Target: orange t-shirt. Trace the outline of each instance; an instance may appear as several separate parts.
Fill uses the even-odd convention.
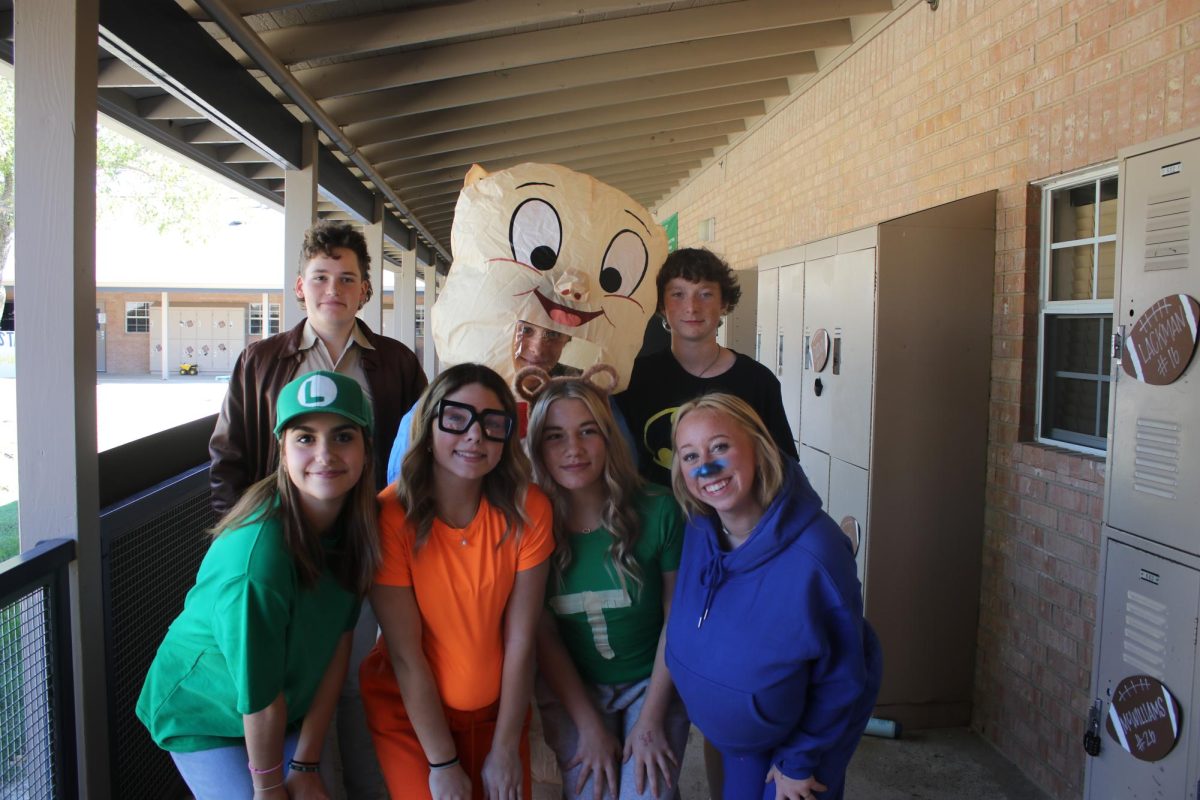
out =
[[[413,555],[414,533],[392,485],[381,493],[380,521],[382,564],[375,577],[376,584],[413,587],[423,627],[423,648],[444,704],[456,710],[471,711],[490,705],[499,699],[503,659],[503,615],[518,572],[532,568],[547,560],[554,550],[551,504],[536,486],[529,486],[524,510],[529,520],[518,541],[512,533],[498,546],[505,530],[505,515],[482,498],[475,516],[465,529],[454,529],[437,519],[425,544]]]

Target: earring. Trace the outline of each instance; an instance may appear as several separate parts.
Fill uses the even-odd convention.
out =
[[[672,332],[670,325],[666,317],[664,315],[661,319],[661,324],[663,329],[668,333]]]

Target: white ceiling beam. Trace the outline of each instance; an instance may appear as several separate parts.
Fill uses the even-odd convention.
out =
[[[708,131],[707,136],[715,136],[720,133],[740,133],[746,129],[745,118],[736,118],[707,122],[702,119],[682,119],[684,115],[675,115],[665,124],[655,124],[656,120],[637,120],[611,125],[604,125],[542,136],[508,140],[430,154],[423,152],[414,155],[389,153],[374,157],[374,162],[381,164],[425,158],[439,164],[454,163],[486,162],[496,158],[557,148],[573,148],[578,145],[605,141],[609,139],[642,136],[666,138],[679,131]],[[403,156],[396,158],[388,158],[392,155]]]
[[[240,142],[241,140],[220,126],[208,121],[183,126],[181,133],[183,140],[193,144],[234,144]]]
[[[204,115],[171,94],[163,94],[139,99],[136,104],[138,114],[145,119],[185,119],[200,120],[207,119]]]
[[[442,4],[386,13],[353,16],[265,31],[259,35],[283,63],[289,64],[332,56],[357,54],[483,34],[515,28],[574,19],[593,14],[642,8],[656,4],[644,0],[483,0],[455,3],[451,9]],[[255,0],[263,5],[271,0]]]
[[[635,137],[631,139],[620,139],[574,148],[563,148],[490,160],[482,166],[490,170],[502,169],[528,161],[548,163],[558,163],[580,171],[585,171],[587,166],[651,157],[669,153],[710,149],[727,145],[729,136],[718,136],[688,141],[655,142],[647,137]],[[381,167],[380,171],[391,186],[392,179],[455,166],[467,169],[472,162],[462,165],[440,164],[426,168],[418,163],[398,162],[391,172]],[[582,162],[585,167],[575,166],[576,162]]]
[[[656,129],[648,132],[622,131],[620,126],[606,126],[601,134],[598,129],[581,131],[566,135],[562,134],[501,143],[437,155],[439,166],[451,161],[460,164],[493,162],[498,159],[522,158],[533,160],[525,155],[553,151],[561,151],[605,143],[617,139],[632,143],[663,143],[692,140],[739,133],[745,130],[745,120],[735,119],[700,125],[666,129]],[[421,164],[423,157],[379,162],[383,170],[398,165]]]
[[[671,44],[642,50],[630,50],[420,84],[378,90],[350,96],[329,98],[321,104],[333,118],[344,125],[380,118],[418,113],[531,94],[553,91],[650,75],[808,51],[821,47],[845,46],[851,43],[850,25],[845,19],[829,22],[780,28]]]
[[[451,167],[468,167],[474,163],[519,163],[523,161],[539,161],[557,163],[564,158],[576,158],[603,153],[616,153],[687,142],[719,140],[723,143],[729,139],[726,135],[713,135],[709,125],[696,128],[681,129],[662,136],[652,134],[637,136],[616,138],[574,146],[561,147],[553,145],[544,149],[524,152],[509,150],[484,154],[478,151],[443,154],[429,158],[406,159],[388,162],[379,162],[376,166],[390,185],[393,177],[445,169]],[[699,132],[703,131],[705,135],[692,135],[694,131]],[[697,148],[694,144],[686,149]]]
[[[295,70],[292,75],[314,96],[320,99],[395,86],[511,69],[528,65],[749,32],[846,18],[853,14],[891,10],[891,0],[743,0],[735,3],[720,4],[476,40]]]
[[[761,100],[707,108],[675,114],[662,114],[655,100],[618,106],[609,106],[585,111],[524,120],[505,125],[471,129],[434,136],[390,142],[370,147],[360,143],[360,149],[375,161],[386,161],[496,145],[506,142],[528,142],[555,138],[619,136],[658,132],[718,122],[739,121],[744,128],[744,118],[765,114],[765,103]]]
[[[102,89],[111,88],[136,88],[157,87],[156,83],[117,57],[100,61],[98,68],[98,88]]]
[[[720,105],[787,96],[791,90],[788,78],[779,76],[757,79],[752,76],[761,72],[776,72],[781,64],[759,65],[757,70],[748,67],[752,62],[726,67],[719,67],[600,85],[584,90],[556,92],[430,113],[397,120],[377,121],[347,128],[345,135],[369,155],[373,149],[370,143],[435,135],[471,128],[494,126],[574,111],[589,113],[601,120],[608,112],[597,109],[608,106],[623,107],[638,101],[654,100],[650,105],[661,114],[681,113]],[[720,74],[726,69],[732,74]]]

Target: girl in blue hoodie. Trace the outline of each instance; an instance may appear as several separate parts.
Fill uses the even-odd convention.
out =
[[[796,463],[782,461],[766,427],[748,404],[732,395],[710,394],[680,407],[674,420],[672,486],[688,517],[672,609],[667,625],[666,664],[693,721],[722,754],[726,799],[797,800],[843,798],[846,767],[870,716],[880,683],[881,659],[877,639],[862,615],[862,594],[850,542],[821,506],[820,500]]]

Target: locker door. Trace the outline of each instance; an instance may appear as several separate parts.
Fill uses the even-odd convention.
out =
[[[868,503],[868,471],[834,457],[829,462],[829,499],[827,507],[829,515],[840,525],[846,517],[851,517],[858,523],[859,535],[859,547],[856,558],[859,579],[866,592],[865,572],[868,549],[868,521],[867,517]]]
[[[803,333],[804,329],[804,263],[780,267],[778,271],[779,277],[779,344],[779,377],[781,382],[784,407],[794,440],[800,440],[801,399],[802,395],[802,372],[804,361]]]
[[[875,338],[875,248],[837,255],[833,305],[836,311],[835,329],[831,332],[834,337],[830,361],[832,397],[834,407],[831,455],[865,469],[869,466],[869,454],[873,389]]]
[[[820,330],[825,330],[831,335],[836,324],[835,291],[836,255],[806,262],[803,277],[804,292],[803,297],[804,365],[802,372],[800,439],[803,444],[828,454],[831,450],[834,407],[832,386],[836,378],[829,363],[818,373],[812,358],[811,343]]]
[[[1126,375],[1120,366],[1113,371],[1108,524],[1194,554],[1200,554],[1200,537],[1196,533],[1196,521],[1200,516],[1200,493],[1193,490],[1200,482],[1200,440],[1194,435],[1200,426],[1200,370],[1194,357],[1181,378],[1165,386],[1148,385]],[[1200,212],[1200,140],[1193,141],[1135,156],[1125,162],[1120,189],[1122,208],[1120,293],[1114,323],[1126,330],[1162,298],[1184,293],[1200,301],[1200,225],[1193,224]],[[1187,312],[1181,309],[1164,315],[1161,331],[1168,334],[1188,329]],[[1143,360],[1149,362],[1164,355],[1148,341],[1142,349]]]
[[[760,270],[758,277],[755,358],[774,373],[778,375],[778,327],[779,269]]]
[[[830,497],[830,459],[827,454],[806,445],[802,445],[799,449],[800,463],[801,467],[814,489],[821,498],[822,507],[828,509]]]
[[[1108,715],[1112,690],[1126,677],[1146,674],[1158,679],[1170,690],[1179,705],[1180,734],[1174,749],[1158,762],[1143,761],[1126,752],[1101,726],[1101,753],[1089,761],[1087,796],[1092,800],[1145,800],[1149,798],[1196,798],[1196,787],[1188,778],[1189,730],[1195,728],[1195,709],[1187,707],[1191,702],[1195,661],[1195,635],[1200,594],[1200,572],[1109,539],[1104,578],[1096,688],[1103,703],[1102,713]]]

